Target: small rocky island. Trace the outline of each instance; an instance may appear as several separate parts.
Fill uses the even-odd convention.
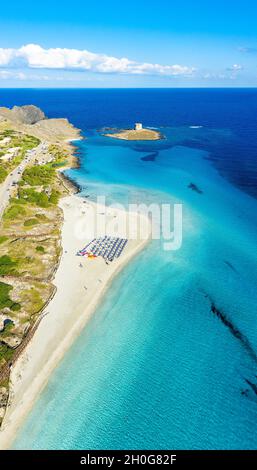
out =
[[[104,133],[105,136],[123,140],[132,140],[136,141],[143,140],[159,140],[163,138],[161,134],[157,131],[152,129],[143,128],[142,124],[140,123],[136,123],[134,127],[134,129],[127,129],[116,132],[105,134]]]

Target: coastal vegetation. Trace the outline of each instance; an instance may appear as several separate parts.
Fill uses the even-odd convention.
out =
[[[52,145],[49,146],[49,152],[53,155],[54,159],[53,167],[59,167],[66,166],[68,163],[70,155],[69,156],[68,152],[63,149],[59,149],[61,148],[57,145],[52,144]]]
[[[22,184],[26,184],[30,186],[42,186],[47,185],[52,183],[55,176],[55,171],[52,164],[46,164],[48,165],[37,166],[35,165],[31,167],[26,169],[23,174]]]
[[[0,167],[0,183],[2,183],[6,178],[8,174],[7,170],[1,166]],[[1,158],[1,154],[0,152],[0,156]]]
[[[25,134],[21,132],[9,129],[5,129],[0,132],[0,184],[4,181],[9,173],[22,162],[28,150],[31,150],[39,145],[40,141],[37,137]]]
[[[0,424],[4,414],[3,410],[7,402],[8,396],[8,379],[10,362],[14,360],[25,338],[39,319],[43,308],[55,292],[55,288],[51,282],[61,254],[60,233],[63,217],[62,212],[58,205],[59,198],[69,193],[70,185],[65,183],[63,176],[58,171],[60,167],[64,167],[71,162],[70,150],[59,144],[50,144],[47,151],[51,158],[45,163],[36,161],[25,168],[17,185],[12,188],[9,204],[5,210],[0,225]],[[0,183],[4,181],[7,175],[24,159],[27,151],[39,145],[40,141],[37,137],[31,136],[12,129],[4,129],[0,134],[0,143],[4,142],[4,149],[0,147]],[[13,158],[7,159],[1,159],[12,148],[18,148]]]
[[[6,255],[2,255],[1,257],[0,255],[0,276],[10,275],[14,275],[16,273],[15,268],[17,264],[17,262],[13,260],[10,256]]]
[[[17,306],[16,308],[15,305],[19,305],[12,301],[9,294],[13,287],[11,285],[1,282],[0,283],[0,307],[1,309],[6,307],[11,309],[12,310],[17,310]]]

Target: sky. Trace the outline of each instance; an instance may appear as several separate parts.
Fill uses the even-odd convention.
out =
[[[100,87],[257,87],[257,0],[252,0],[131,0],[127,2],[121,0],[97,1],[77,0],[57,2],[46,0],[41,2],[13,0],[10,2],[1,2],[0,13],[0,88],[11,87]]]

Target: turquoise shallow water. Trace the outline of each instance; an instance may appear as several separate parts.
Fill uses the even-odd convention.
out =
[[[255,392],[257,361],[257,324],[256,305],[257,265],[256,244],[257,238],[256,201],[232,186],[217,173],[205,150],[184,145],[187,138],[228,140],[227,132],[220,130],[177,128],[165,128],[166,141],[136,144],[109,140],[92,131],[88,140],[78,144],[81,152],[81,169],[67,172],[82,186],[81,196],[89,196],[93,199],[100,194],[108,195],[108,202],[183,202],[183,245],[179,251],[164,252],[159,241],[154,241],[118,276],[91,320],[53,375],[20,431],[14,444],[14,448],[45,449],[165,448],[210,449],[257,448],[257,396]],[[189,183],[195,183],[201,190],[200,194],[188,188]]]

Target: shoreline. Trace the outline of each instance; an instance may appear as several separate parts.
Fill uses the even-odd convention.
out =
[[[24,126],[21,122],[17,122],[10,119],[4,119],[4,124],[1,128],[1,131],[9,130],[13,133],[18,133],[20,136],[29,136],[38,140],[39,146],[34,148],[41,150],[38,151],[39,159],[46,148],[49,150],[52,145],[54,158],[60,158],[60,151],[66,160],[65,167],[61,169],[56,168],[56,179],[53,184],[52,188],[55,184],[60,185],[61,197],[78,193],[80,188],[69,178],[62,171],[68,167],[71,168],[78,167],[79,161],[75,153],[76,145],[76,141],[82,140],[81,130],[76,128],[66,119],[55,119],[47,120],[47,124],[42,137],[38,138],[39,129],[41,124],[41,121],[33,125],[28,125]],[[61,249],[60,249],[57,261],[49,273],[46,280],[43,277],[43,282],[49,282],[43,286],[53,291],[44,297],[44,305],[37,311],[33,312],[35,316],[31,322],[29,319],[29,327],[17,348],[14,349],[12,359],[7,359],[5,364],[1,367],[0,374],[1,385],[0,396],[0,427],[1,429],[5,417],[10,395],[9,383],[10,379],[11,368],[15,369],[15,364],[35,333],[42,318],[42,314],[55,294],[56,288],[51,282],[54,278],[56,272],[58,268],[61,256]],[[59,206],[60,217],[56,214],[58,220],[59,230],[58,242],[61,248],[61,232],[63,221],[63,212]],[[11,110],[6,109],[7,113]],[[23,142],[21,137],[21,143]]]
[[[77,239],[74,229],[75,224],[79,217],[78,213],[87,211],[91,212],[91,216],[86,218],[87,224],[93,224],[95,215],[103,210],[101,206],[73,194],[61,199],[59,205],[63,211],[64,220],[62,227],[62,252],[59,265],[52,281],[56,288],[56,293],[42,313],[44,315],[34,335],[11,370],[9,402],[0,432],[0,449],[9,449],[24,419],[32,408],[34,403],[46,385],[51,374],[92,316],[106,291],[114,278],[136,254],[140,252],[149,241],[151,233],[149,220],[142,216],[107,207],[106,212],[110,218],[119,217],[124,219],[124,215],[136,226],[139,221],[144,224],[148,235],[146,239],[129,240],[122,257],[107,266],[102,259],[90,260],[76,257],[76,252],[85,245],[85,241]],[[82,273],[89,274],[86,281],[88,285],[87,291],[84,290],[85,279]],[[99,276],[102,278],[100,283]]]

